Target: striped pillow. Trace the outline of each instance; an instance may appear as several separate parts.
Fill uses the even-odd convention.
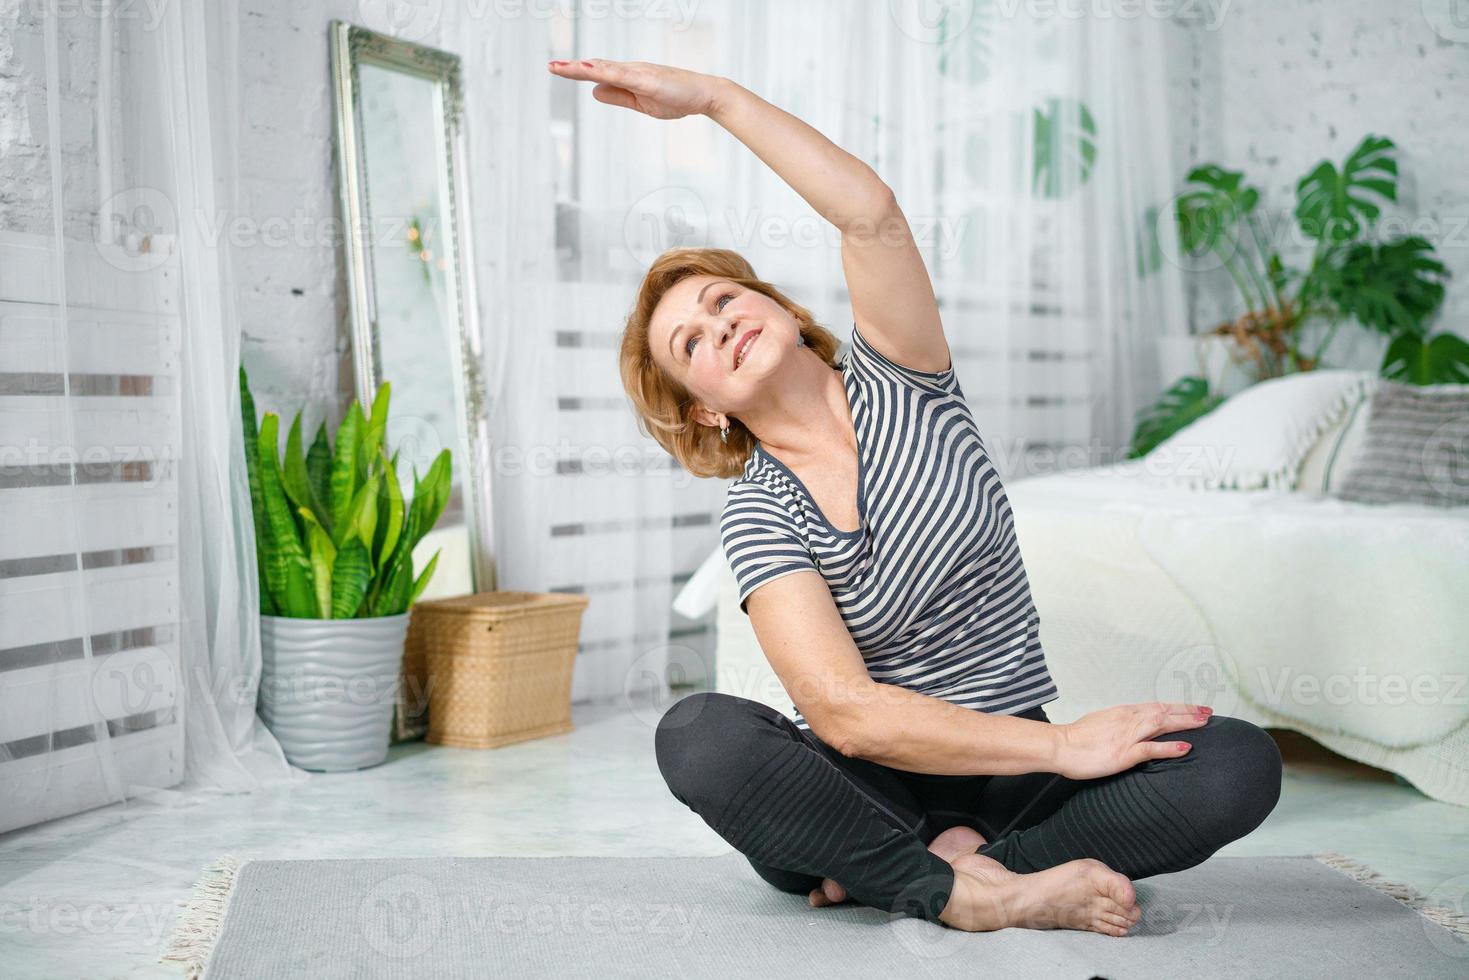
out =
[[[1408,502],[1448,507],[1469,506],[1469,383],[1420,386],[1381,380],[1371,398],[1363,445],[1336,489],[1328,492],[1344,500],[1366,503]]]

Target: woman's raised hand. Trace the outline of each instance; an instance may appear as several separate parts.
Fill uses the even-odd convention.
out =
[[[1153,759],[1181,757],[1188,754],[1190,743],[1179,740],[1152,741],[1155,737],[1166,733],[1202,727],[1212,715],[1212,709],[1207,706],[1176,703],[1149,702],[1112,707],[1087,714],[1073,722],[1057,726],[1061,731],[1061,748],[1056,772],[1073,779],[1088,779],[1109,776]]]
[[[717,77],[655,63],[613,61],[602,59],[588,59],[584,61],[551,61],[547,69],[560,77],[597,83],[591,93],[598,101],[635,110],[658,119],[674,119],[693,114],[708,114],[713,106],[719,81]]]

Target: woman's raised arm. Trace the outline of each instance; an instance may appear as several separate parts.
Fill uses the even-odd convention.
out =
[[[707,115],[741,141],[841,233],[843,267],[855,320],[865,339],[884,356],[903,366],[938,373],[951,365],[932,285],[906,220],[892,192],[872,168],[797,117],[777,107],[729,79],[657,64],[590,59],[583,61],[549,63],[549,70],[561,77],[594,82],[593,96],[599,101],[628,108],[664,120],[695,114]]]
[[[551,62],[549,68],[560,77],[596,82],[593,95],[599,102],[626,107],[663,120],[694,114],[707,115],[740,140],[829,222],[844,231],[858,220],[872,221],[886,213],[890,190],[866,163],[841,148],[805,122],[762,99],[728,79],[657,64],[590,59],[586,61]]]

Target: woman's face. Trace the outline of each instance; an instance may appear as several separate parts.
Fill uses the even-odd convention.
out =
[[[649,326],[649,339],[654,359],[707,407],[733,414],[756,399],[764,381],[777,371],[783,359],[798,346],[799,324],[779,303],[760,292],[714,276],[701,275],[684,278],[666,292],[655,309]]]

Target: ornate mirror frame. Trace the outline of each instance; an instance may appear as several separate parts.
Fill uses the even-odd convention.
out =
[[[371,217],[366,180],[358,66],[365,64],[416,76],[434,83],[435,132],[441,135],[440,209],[450,233],[445,241],[455,254],[445,267],[447,292],[460,343],[450,345],[462,444],[455,446],[454,471],[464,479],[465,519],[470,537],[472,592],[495,589],[488,471],[482,463],[489,457],[484,408],[486,399],[480,368],[482,345],[479,331],[466,182],[467,139],[463,124],[463,89],[458,55],[384,35],[334,19],[329,28],[339,194],[344,218],[356,395],[366,413],[383,378],[369,233]]]

